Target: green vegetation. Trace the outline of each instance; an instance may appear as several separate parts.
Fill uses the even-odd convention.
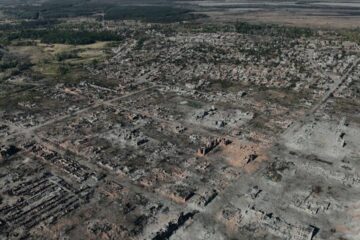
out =
[[[350,30],[347,30],[340,33],[343,35],[346,40],[354,42],[358,44],[360,44],[360,28],[356,29]]]
[[[55,55],[57,56],[55,56],[57,61],[64,61],[64,60],[77,58],[79,57],[76,51],[72,51],[70,52],[62,52]]]
[[[60,75],[64,75],[70,72],[70,66],[66,64],[61,64],[58,69]]]
[[[234,28],[235,29],[233,25],[229,25],[225,24],[224,25],[218,24],[216,25],[212,24],[208,24],[204,26],[199,30],[202,32],[212,33],[221,32],[234,32]]]
[[[137,41],[135,48],[137,50],[138,50],[142,49],[144,44],[149,38],[146,36],[141,36]]]
[[[112,4],[100,3],[102,2],[96,3],[86,0],[54,0],[50,1],[43,2],[40,6],[34,5],[21,5],[16,8],[12,8],[4,9],[4,13],[23,19],[41,19],[39,18],[48,19],[65,18],[81,16],[90,16],[95,13],[103,11],[108,8],[112,6]]]
[[[253,56],[257,58],[279,56],[281,52],[280,53],[280,49],[270,45],[271,46],[267,46],[263,45],[265,46],[259,46],[252,48],[240,48],[240,51],[244,53],[249,56]]]
[[[132,20],[138,20],[150,22],[175,22],[194,19],[203,16],[191,14],[191,10],[167,6],[130,6],[121,4],[117,1],[97,2],[86,0],[53,0],[51,1],[47,1],[38,6],[36,5],[25,5],[27,4],[20,5],[16,8],[10,8],[4,9],[5,13],[21,19],[55,19],[76,17],[83,16],[92,16],[105,13],[105,19],[110,20],[123,20],[127,19]]]
[[[1,58],[0,67],[0,71],[3,71],[11,68],[15,68],[19,63],[17,59],[12,57],[6,56],[2,57]]]
[[[279,36],[284,37],[291,38],[310,37],[314,35],[314,31],[308,28],[294,27],[290,27],[277,25],[267,24],[252,24],[245,22],[239,22],[235,24],[235,26],[236,32],[244,34],[268,35],[273,36]]]
[[[6,70],[13,69],[12,74],[16,74],[16,72],[22,71],[28,69],[31,65],[30,61],[26,58],[25,58],[11,54],[5,50],[0,48],[0,70],[1,72]]]
[[[19,30],[34,29],[51,27],[59,23],[59,21],[57,20],[22,20],[16,23],[11,23],[13,24],[8,23],[0,24],[0,30],[2,31]]]
[[[191,14],[191,11],[187,9],[177,8],[166,6],[121,6],[117,7],[109,8],[105,15],[105,19],[110,20],[126,20],[124,19],[133,20],[140,20],[150,22],[175,22],[194,19],[199,16]]]
[[[189,100],[187,100],[187,105],[193,108],[199,109],[203,107],[203,104],[197,101]]]
[[[82,44],[89,44],[94,43],[98,41],[119,41],[124,38],[119,35],[110,31],[100,31],[96,32],[79,30],[81,31],[73,30],[69,30],[54,28],[47,30],[36,30],[38,29],[23,30],[11,33],[4,37],[9,41],[20,39],[32,39],[41,40],[42,43],[55,44],[53,43],[68,44],[73,44],[77,45]]]

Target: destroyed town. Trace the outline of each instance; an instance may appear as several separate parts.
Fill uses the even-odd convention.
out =
[[[360,0],[294,0],[205,0],[0,0],[0,240],[167,240],[360,240]]]

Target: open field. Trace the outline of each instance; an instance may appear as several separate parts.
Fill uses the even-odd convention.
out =
[[[211,0],[209,1],[177,1],[177,3],[188,4],[202,13],[210,17],[214,22],[218,21],[247,21],[267,23],[274,23],[291,25],[296,26],[324,28],[328,29],[341,28],[355,28],[359,27],[360,15],[360,1],[333,1],[329,0],[321,1],[251,1],[237,0],[223,1]]]

